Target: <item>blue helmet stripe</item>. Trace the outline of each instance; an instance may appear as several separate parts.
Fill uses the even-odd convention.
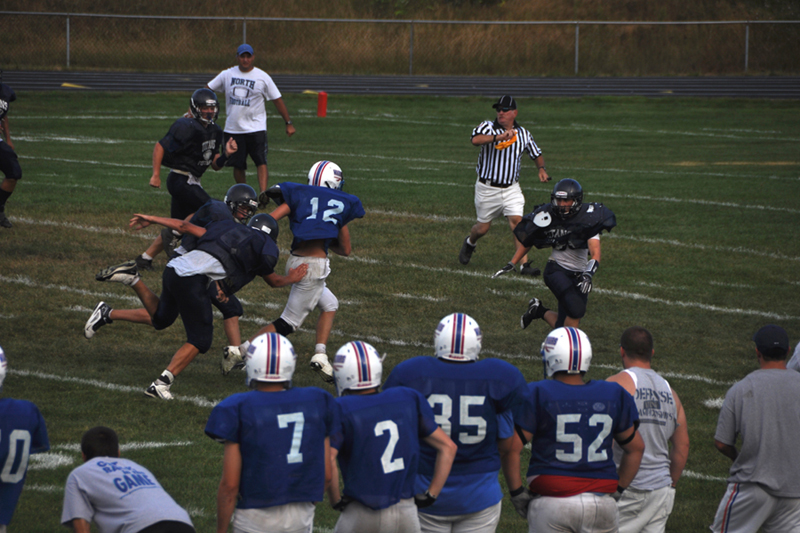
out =
[[[357,363],[359,374],[359,383],[367,382],[370,380],[369,361],[367,350],[363,342],[357,341],[352,343],[357,357],[358,358]]]
[[[313,185],[317,186],[321,186],[321,180],[324,170],[330,162],[328,161],[322,161],[317,168],[314,175],[313,181]]]
[[[451,345],[451,353],[464,355],[465,338],[464,331],[466,323],[465,315],[461,313],[456,313],[454,316],[454,324],[453,335]]]
[[[279,368],[280,358],[278,350],[280,344],[276,333],[268,333],[266,340],[267,364],[268,369],[267,376],[276,376],[279,372]]]
[[[570,360],[569,369],[574,372],[579,371],[581,364],[581,354],[580,337],[577,330],[574,328],[569,327],[565,328],[569,335],[570,345]]]

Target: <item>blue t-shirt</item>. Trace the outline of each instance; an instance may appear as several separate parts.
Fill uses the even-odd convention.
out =
[[[385,384],[384,389],[397,386],[411,387],[423,394],[434,411],[436,422],[458,446],[458,451],[446,484],[435,505],[422,511],[430,514],[451,515],[472,513],[496,504],[502,497],[497,475],[501,466],[497,441],[512,435],[511,409],[523,401],[527,383],[519,370],[507,362],[495,359],[485,359],[472,362],[448,362],[431,356],[420,356],[402,362],[393,369]],[[436,455],[436,450],[424,443],[421,447],[421,458],[416,490],[428,488],[433,473]]]
[[[291,211],[289,218],[291,231],[294,237],[292,245],[293,251],[300,242],[321,239],[325,241],[325,247],[326,251],[331,240],[336,239],[340,229],[354,219],[363,217],[365,212],[360,200],[355,196],[336,190],[323,187],[304,185],[291,182],[280,183],[281,192]]]
[[[639,416],[633,397],[615,383],[593,380],[581,385],[569,385],[556,380],[543,380],[529,383],[524,403],[514,410],[514,420],[516,425],[533,434],[531,458],[527,476],[547,474],[594,479],[618,479],[612,448],[613,436],[638,424]]]
[[[0,524],[9,525],[26,478],[29,455],[48,451],[50,446],[45,422],[37,406],[28,401],[4,398],[0,400],[0,472],[4,473],[0,479]]]
[[[419,461],[420,440],[430,435],[438,428],[432,410],[423,396],[416,391],[403,387],[398,387],[376,394],[343,396],[336,400],[341,408],[341,424],[331,437],[331,446],[338,450],[338,459],[344,482],[344,494],[375,510],[386,508],[414,495],[414,483]]]
[[[314,387],[307,387],[275,392],[251,391],[232,395],[221,402],[212,410],[205,429],[207,436],[219,440],[239,443],[242,461],[238,508],[265,508],[293,502],[310,502],[323,500],[325,476],[325,438],[330,436],[338,421],[338,408],[334,399],[327,391]]]

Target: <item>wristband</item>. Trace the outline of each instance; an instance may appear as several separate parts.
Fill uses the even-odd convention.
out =
[[[224,149],[223,152],[220,156],[215,162],[220,168],[223,167],[228,159],[228,156],[224,153]]]
[[[285,124],[288,125],[292,125],[293,123],[290,119],[289,121],[285,121]]]
[[[526,486],[522,485],[517,489],[513,490],[509,492],[509,494],[512,498],[517,496],[524,492]]]
[[[543,166],[538,167],[539,170],[544,169],[546,170],[546,166],[543,165]]]
[[[625,493],[623,492],[627,489],[622,487],[618,484],[616,492],[621,493],[619,494]]]

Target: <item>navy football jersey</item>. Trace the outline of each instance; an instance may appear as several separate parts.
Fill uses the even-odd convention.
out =
[[[212,410],[205,429],[206,435],[217,440],[239,443],[242,458],[238,508],[265,508],[293,502],[321,501],[324,495],[325,473],[325,438],[330,436],[338,421],[338,407],[330,393],[315,387],[305,387],[276,392],[251,391],[232,395],[221,402]]]
[[[514,420],[516,425],[533,434],[531,454],[528,476],[544,474],[596,479],[618,479],[612,448],[614,435],[622,432],[638,424],[639,416],[633,397],[616,383],[592,380],[582,385],[569,385],[553,379],[529,383],[524,403],[514,409]]]
[[[231,286],[226,289],[226,294],[232,294],[239,290],[256,276],[264,276],[273,273],[278,260],[279,251],[274,241],[264,232],[240,224],[232,220],[222,220],[209,223],[206,227],[206,232],[199,240],[196,248],[212,255],[222,263]]]
[[[582,203],[574,216],[564,219],[555,214],[551,203],[538,205],[533,212],[524,216],[513,232],[519,241],[526,247],[534,246],[539,249],[549,247],[563,250],[568,247],[574,249],[584,249],[588,247],[587,240],[605,231],[611,231],[616,225],[616,219],[614,213],[607,207],[600,203]]]
[[[303,185],[290,182],[280,183],[281,192],[285,202],[289,205],[291,212],[289,219],[293,238],[292,249],[295,249],[300,242],[321,239],[325,241],[326,252],[330,241],[337,238],[340,229],[354,219],[363,217],[365,212],[360,200],[356,196],[345,193],[341,191],[322,187]]]
[[[222,130],[214,123],[205,128],[200,122],[193,118],[180,118],[170,128],[166,136],[159,141],[165,152],[162,164],[171,169],[187,172],[197,178],[201,177],[213,161],[214,157],[222,146],[223,136]]]
[[[201,227],[205,227],[212,222],[227,220],[236,222],[229,208],[225,202],[215,199],[211,199],[198,209],[190,219],[190,223]],[[193,250],[197,244],[198,238],[190,234],[184,234],[181,241],[181,245],[187,251]]]
[[[420,356],[402,362],[395,367],[384,384],[384,389],[397,386],[411,387],[426,397],[435,414],[435,421],[459,447],[450,475],[472,474],[498,471],[501,465],[497,446],[498,434],[498,414],[505,412],[522,402],[527,383],[519,370],[507,362],[495,359],[485,359],[467,363],[453,363],[429,356]],[[436,454],[436,450],[423,442],[419,473],[429,476],[433,475]]]
[[[403,387],[396,387],[377,394],[343,396],[336,399],[341,409],[341,427],[331,436],[331,446],[338,450],[338,459],[344,482],[344,494],[375,510],[386,508],[414,495],[414,484],[419,460],[420,440],[432,434],[438,427],[431,409],[424,397],[416,391]]]
[[[16,96],[14,91],[6,84],[0,82],[0,120],[2,120],[7,114],[10,107],[10,103],[16,101]]]
[[[26,478],[29,455],[48,451],[50,447],[45,422],[36,405],[28,401],[2,398],[0,404],[0,524],[9,525]]]

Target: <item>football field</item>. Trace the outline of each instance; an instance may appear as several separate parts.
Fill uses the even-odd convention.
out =
[[[586,202],[602,202],[616,213],[618,226],[602,238],[602,261],[581,327],[591,339],[594,353],[589,379],[603,379],[621,369],[618,346],[622,331],[633,324],[648,328],[655,338],[654,368],[663,374],[684,401],[692,446],[667,531],[706,532],[723,492],[730,461],[715,450],[713,439],[719,407],[728,387],[757,367],[751,335],[761,326],[773,322],[787,329],[793,347],[800,339],[800,101],[613,98],[519,99],[519,123],[532,132],[554,181],[541,185],[533,162],[523,158],[522,181],[527,213],[548,200],[553,182],[569,177],[581,182]],[[126,227],[133,212],[168,216],[170,194],[148,187],[153,145],[188,108],[189,95],[19,91],[8,118],[24,175],[5,210],[15,227],[0,232],[0,342],[10,362],[2,395],[36,402],[48,424],[51,452],[32,457],[29,475],[10,532],[57,532],[67,474],[81,463],[79,441],[84,430],[102,424],[118,431],[123,455],[147,467],[191,515],[198,531],[213,531],[223,447],[202,433],[210,410],[217,401],[244,389],[244,372],[222,377],[218,364],[225,341],[219,316],[212,350],[196,359],[175,381],[173,403],[151,399],[141,393],[160,373],[185,338],[181,323],[161,332],[122,321],[103,327],[90,342],[83,337],[83,326],[98,300],[117,308],[140,307],[132,290],[120,284],[95,282],[96,271],[143,253],[157,230],[131,231]],[[514,253],[507,222],[497,219],[466,267],[456,257],[474,219],[473,191],[478,150],[470,144],[471,129],[494,115],[491,98],[331,96],[326,119],[316,117],[316,96],[288,94],[283,96],[298,132],[287,139],[281,119],[268,104],[270,183],[303,182],[312,163],[327,158],[343,168],[346,191],[361,198],[367,216],[349,224],[354,250],[348,259],[333,255],[328,285],[341,302],[328,348],[330,356],[348,340],[366,340],[385,355],[384,379],[399,361],[432,352],[432,332],[440,319],[455,310],[473,316],[483,328],[483,357],[498,357],[518,366],[529,381],[543,378],[538,348],[549,330],[541,320],[521,331],[518,320],[533,295],[552,308],[557,303],[539,277],[491,277]],[[238,293],[246,311],[240,326],[245,338],[279,316],[289,293],[257,280]],[[319,386],[335,392],[309,369],[317,313],[313,313],[291,338],[299,357],[294,386]],[[231,169],[205,173],[202,184],[212,197],[221,199],[233,181]],[[499,532],[528,531],[506,498]],[[315,531],[332,531],[338,514],[325,502],[317,506]],[[142,279],[158,293],[165,259],[162,254]],[[282,271],[292,238],[284,219],[279,240]],[[531,251],[533,262],[543,268],[548,251]],[[257,187],[251,161],[247,182]],[[797,399],[787,399],[787,409],[797,409]]]

